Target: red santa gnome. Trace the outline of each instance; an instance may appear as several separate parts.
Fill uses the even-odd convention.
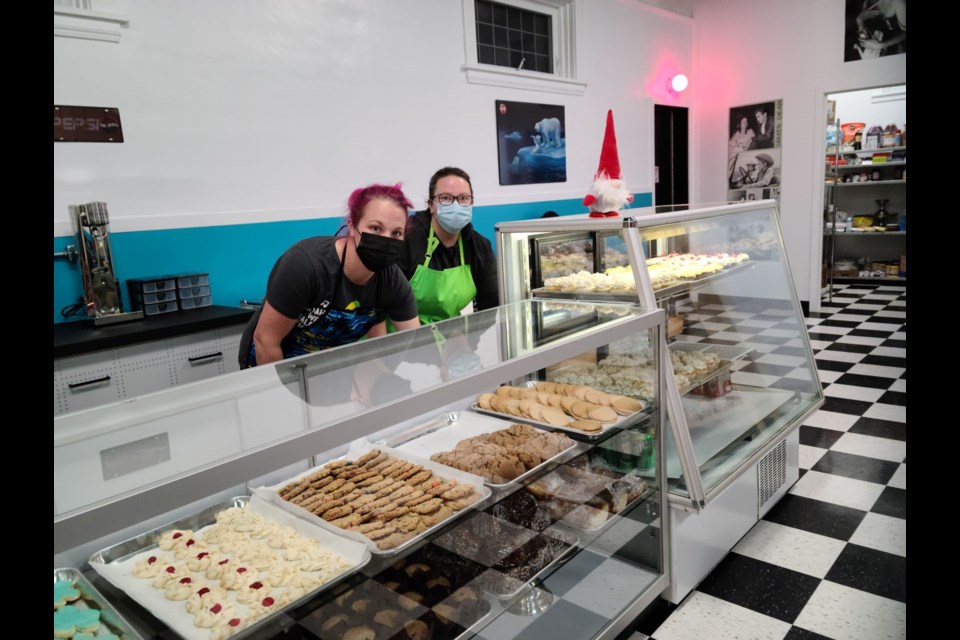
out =
[[[621,179],[620,167],[612,111],[608,110],[606,122],[606,126],[598,170],[595,175],[591,192],[583,200],[582,204],[588,207],[590,217],[614,217],[618,215],[618,211],[633,201],[633,197]]]

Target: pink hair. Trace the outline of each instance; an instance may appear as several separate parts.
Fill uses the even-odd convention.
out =
[[[364,207],[372,200],[379,199],[388,199],[400,206],[406,211],[413,209],[413,205],[404,194],[401,188],[403,183],[398,183],[392,186],[375,183],[353,191],[348,198],[348,208],[347,219],[355,228],[359,224],[363,216]]]

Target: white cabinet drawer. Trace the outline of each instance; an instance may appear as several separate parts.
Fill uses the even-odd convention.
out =
[[[222,348],[219,338],[219,330],[214,329],[168,340],[173,377],[173,384],[177,385],[209,378],[223,373],[223,365],[226,355]]]
[[[56,415],[131,398],[239,370],[237,354],[245,324],[233,325],[79,355],[54,359],[54,414]]]
[[[121,396],[118,367],[112,351],[100,351],[92,353],[62,358],[55,362],[55,368],[60,375],[55,375],[55,394],[58,401],[55,406],[55,412],[63,413],[92,407],[120,400]]]

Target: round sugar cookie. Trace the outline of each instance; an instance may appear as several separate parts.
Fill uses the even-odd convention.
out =
[[[545,407],[542,411],[542,421],[552,425],[556,425],[563,426],[568,424],[570,420],[568,416],[562,411],[554,407]]]
[[[570,422],[568,426],[587,432],[599,432],[602,428],[602,423],[589,419],[577,419]]]
[[[611,405],[616,412],[621,415],[630,415],[641,410],[646,406],[641,401],[625,396],[614,396],[611,402]]]

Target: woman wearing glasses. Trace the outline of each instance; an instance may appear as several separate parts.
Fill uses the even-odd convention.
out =
[[[475,231],[472,224],[473,191],[469,175],[461,169],[454,167],[445,167],[435,172],[430,181],[427,208],[408,218],[405,240],[405,255],[400,262],[400,267],[409,280],[416,299],[420,322],[426,324],[456,316],[473,301],[476,311],[498,306],[499,302],[497,271],[495,258],[490,240]]]

